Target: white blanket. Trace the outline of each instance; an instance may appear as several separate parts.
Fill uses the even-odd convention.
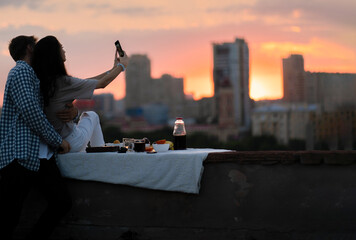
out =
[[[170,151],[153,154],[141,153],[114,153],[110,152],[100,153],[87,153],[83,152],[77,153],[70,153],[59,155],[58,164],[60,171],[64,177],[83,180],[88,180],[127,185],[152,189],[171,191],[175,191],[198,194],[200,187],[200,182],[203,171],[203,162],[209,153],[214,152],[222,152],[228,150],[210,149],[188,149],[186,150]]]

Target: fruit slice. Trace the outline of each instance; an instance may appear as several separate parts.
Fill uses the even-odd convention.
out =
[[[169,148],[169,150],[174,150],[174,146],[173,142],[169,141],[166,141],[166,143],[170,145]]]
[[[161,139],[161,140],[156,141],[156,144],[165,144],[166,142],[166,140],[165,139]]]

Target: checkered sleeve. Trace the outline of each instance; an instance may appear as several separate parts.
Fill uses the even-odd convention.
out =
[[[61,144],[62,140],[61,136],[57,133],[53,127],[48,121],[43,111],[40,106],[40,102],[38,92],[38,85],[36,88],[36,84],[34,75],[29,69],[23,68],[17,75],[12,78],[12,84],[9,84],[11,93],[12,99],[18,111],[24,120],[27,125],[49,145],[56,148]]]

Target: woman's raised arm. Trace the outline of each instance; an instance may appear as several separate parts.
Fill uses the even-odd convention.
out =
[[[90,78],[98,80],[98,85],[97,83],[96,89],[104,88],[114,80],[120,73],[124,71],[128,64],[129,59],[127,55],[126,54],[122,57],[117,58],[117,51],[115,51],[114,65],[112,69],[99,75],[95,77]]]

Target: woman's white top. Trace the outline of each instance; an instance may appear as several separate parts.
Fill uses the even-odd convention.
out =
[[[67,76],[57,79],[56,84],[56,91],[54,95],[50,100],[49,105],[45,109],[45,113],[49,121],[54,127],[57,132],[64,138],[65,138],[71,133],[75,123],[71,121],[66,123],[62,122],[56,115],[57,112],[65,109],[65,105],[72,102],[76,99],[91,99],[98,82],[98,80],[92,79],[81,79]]]

